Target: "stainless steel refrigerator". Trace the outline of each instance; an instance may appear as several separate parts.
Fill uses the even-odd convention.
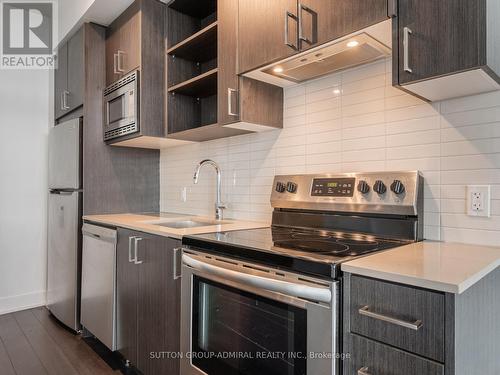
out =
[[[48,265],[47,306],[52,314],[66,326],[76,331],[80,329],[81,239],[82,205],[83,192],[82,187],[82,119],[74,119],[56,126],[52,128],[49,134],[49,187],[48,210]]]

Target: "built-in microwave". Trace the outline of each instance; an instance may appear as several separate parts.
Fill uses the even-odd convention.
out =
[[[108,141],[115,138],[136,133],[140,131],[139,124],[139,71],[134,71],[111,85],[104,90],[104,141]]]

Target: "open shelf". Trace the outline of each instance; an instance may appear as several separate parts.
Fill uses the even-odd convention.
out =
[[[194,34],[173,46],[167,50],[167,54],[177,57],[196,62],[203,62],[217,58],[217,22],[210,23],[211,24]]]
[[[172,134],[168,136],[169,138],[181,141],[200,142],[223,138],[227,137],[231,137],[249,133],[242,130],[229,128],[220,126],[216,123],[212,124],[202,125],[198,127],[189,129]]]
[[[192,17],[203,19],[217,11],[217,0],[202,0],[204,1],[196,0],[174,0],[169,6],[170,8],[175,10],[181,13],[188,15]]]
[[[217,94],[217,82],[218,68],[213,69],[208,71],[195,77],[180,83],[168,88],[168,93],[176,93],[188,96],[197,97],[205,97]]]

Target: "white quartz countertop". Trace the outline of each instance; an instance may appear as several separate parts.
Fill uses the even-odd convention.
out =
[[[218,222],[212,218],[199,216],[178,214],[174,213],[159,213],[147,214],[120,214],[98,215],[89,215],[82,217],[85,221],[98,224],[124,228],[157,235],[180,239],[184,236],[217,232],[222,232],[263,228],[269,227],[269,223],[256,222],[227,219]],[[168,224],[169,222],[188,221],[188,220],[204,222],[208,222],[206,226],[201,226],[181,229],[171,228],[167,226],[161,226],[157,224]]]
[[[446,292],[458,294],[462,293],[488,274],[500,266],[500,248],[464,244],[425,241],[407,245],[343,263],[341,267],[342,271],[365,276]]]

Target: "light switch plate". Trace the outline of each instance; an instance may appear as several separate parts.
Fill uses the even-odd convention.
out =
[[[490,217],[491,213],[490,211],[491,203],[491,187],[488,185],[468,185],[467,188],[467,215],[471,216],[480,217]]]

